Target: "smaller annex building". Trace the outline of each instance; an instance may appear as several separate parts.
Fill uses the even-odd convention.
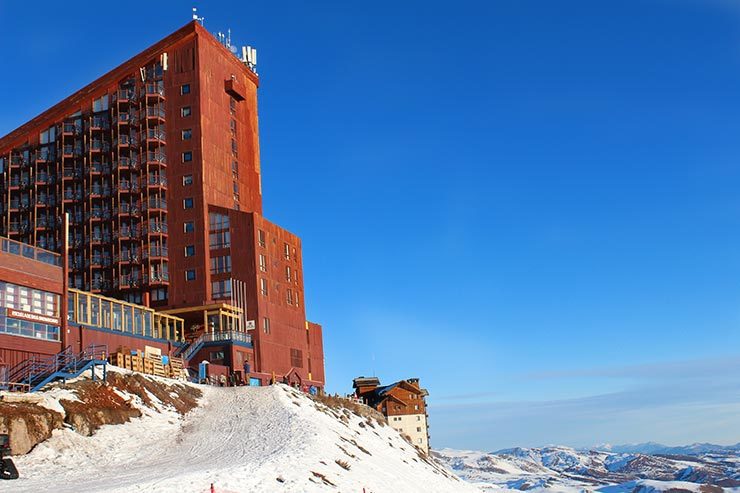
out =
[[[0,238],[0,379],[7,375],[8,370],[32,358],[42,358],[55,355],[68,348],[76,354],[91,346],[106,347],[109,352],[122,348],[141,350],[148,346],[160,350],[163,355],[171,355],[184,345],[182,318],[159,312],[147,307],[75,289],[67,289],[64,282],[64,269],[61,255],[5,238]]]
[[[353,386],[357,398],[367,405],[381,412],[387,419],[390,426],[408,437],[414,445],[429,454],[428,414],[425,399],[428,394],[427,390],[421,388],[418,377],[403,380],[381,387],[379,378],[373,377],[358,377],[353,380]]]

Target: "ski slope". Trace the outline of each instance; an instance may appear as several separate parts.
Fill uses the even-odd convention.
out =
[[[12,492],[30,492],[53,491],[57,493],[120,492],[208,492],[213,482],[217,492],[284,492],[324,491],[383,492],[456,492],[479,491],[436,464],[427,462],[390,426],[368,425],[366,419],[352,414],[345,421],[335,418],[324,406],[285,386],[226,388],[204,387],[201,405],[183,418],[167,408],[158,411],[143,407],[144,416],[124,425],[105,426],[91,437],[84,437],[71,430],[56,430],[51,438],[38,446],[28,455],[15,458],[22,478],[12,483]],[[0,491],[11,485],[3,484]]]

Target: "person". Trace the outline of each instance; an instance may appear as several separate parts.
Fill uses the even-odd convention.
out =
[[[223,374],[221,374],[219,378],[220,386],[224,387],[225,385],[226,387],[227,380],[225,375]]]

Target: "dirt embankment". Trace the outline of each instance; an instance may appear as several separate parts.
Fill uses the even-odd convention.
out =
[[[62,428],[66,424],[82,435],[90,436],[102,426],[108,424],[121,424],[141,415],[141,410],[134,405],[134,396],[138,396],[144,405],[153,408],[159,405],[171,407],[181,414],[185,414],[197,405],[197,401],[201,394],[200,390],[174,381],[170,384],[150,379],[138,374],[124,374],[109,372],[107,383],[84,380],[68,384],[65,388],[73,391],[78,400],[60,398],[59,403],[64,410],[64,415],[33,402],[31,397],[28,402],[16,402],[0,401],[0,432],[9,434],[13,454],[26,454],[37,444],[42,442],[50,437],[54,429]]]

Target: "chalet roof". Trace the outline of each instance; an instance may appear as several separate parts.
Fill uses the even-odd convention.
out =
[[[376,387],[380,385],[380,380],[376,377],[366,377],[362,376],[354,379],[353,382],[353,388],[358,388],[362,386],[374,386]]]

